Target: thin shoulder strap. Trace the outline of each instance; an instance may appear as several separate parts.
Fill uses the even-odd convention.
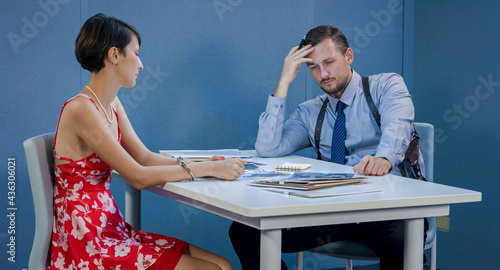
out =
[[[369,86],[368,77],[364,77],[363,75],[362,80],[363,88],[365,95],[366,100],[370,110],[379,128],[381,127],[381,117],[379,112],[375,104],[371,95]]]
[[[64,103],[61,109],[59,117],[56,128],[54,140],[54,156],[58,157],[58,158],[67,160],[72,161],[72,160],[65,158],[59,157],[56,153],[55,151],[57,139],[58,129],[59,128],[60,118],[64,109],[67,104],[73,100],[78,97],[84,97],[88,99],[94,104],[98,111],[99,109],[99,108],[95,102],[87,95],[82,93],[79,94],[71,98]]]
[[[320,140],[321,132],[325,115],[326,109],[329,102],[329,98],[327,96],[325,100],[326,101],[324,101],[317,119],[315,131],[315,143],[317,154],[317,159],[319,160],[323,159],[321,158],[320,147]]]

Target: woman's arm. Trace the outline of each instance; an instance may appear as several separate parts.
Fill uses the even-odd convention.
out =
[[[121,143],[124,149],[140,164],[144,166],[165,165],[177,165],[177,160],[174,158],[152,152],[145,146],[137,135],[131,124],[123,107],[118,97],[111,103],[116,110],[118,114],[119,118],[119,123],[122,135],[122,139]]]
[[[165,165],[178,165],[177,159],[167,156],[152,152],[144,145],[138,136],[133,128],[123,107],[120,101],[117,97],[113,103],[113,106],[116,110],[119,116],[120,126],[121,131],[122,135],[122,139],[121,144],[130,155],[140,164],[144,166]],[[220,160],[224,159],[217,155],[214,156],[207,160],[210,161],[214,161]],[[193,162],[188,160],[183,161],[188,164]]]
[[[142,189],[168,182],[178,181],[192,178],[190,175],[183,167],[178,165],[174,159],[151,153],[141,142],[133,130],[121,106],[119,115],[120,119],[120,127],[122,131],[122,139],[123,147],[118,143],[116,138],[108,124],[95,108],[94,104],[87,100],[82,99],[80,102],[71,102],[66,108],[66,112],[72,123],[78,123],[72,127],[76,135],[80,138],[105,162],[118,172],[136,189]],[[232,181],[244,173],[244,166],[242,161],[237,159],[229,159],[222,161],[211,161],[193,164],[189,165],[195,177],[200,177],[211,176]],[[115,107],[117,103],[114,102]]]

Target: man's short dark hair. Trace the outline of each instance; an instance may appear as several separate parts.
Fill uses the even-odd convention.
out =
[[[347,48],[349,48],[349,44],[346,38],[342,32],[337,28],[330,26],[326,25],[322,25],[317,27],[310,30],[305,37],[305,41],[304,45],[311,44],[313,47],[320,43],[327,38],[331,38],[335,43],[343,54],[347,53],[346,52]]]
[[[124,48],[132,41],[132,34],[137,37],[139,45],[141,44],[141,39],[139,33],[133,26],[113,17],[108,17],[101,13],[98,13],[86,21],[82,27],[75,42],[75,54],[78,61],[83,68],[92,72],[99,72],[105,65],[104,61],[110,48],[116,47],[122,55],[124,52]]]

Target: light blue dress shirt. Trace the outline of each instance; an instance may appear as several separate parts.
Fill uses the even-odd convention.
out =
[[[347,105],[344,111],[346,119],[346,165],[355,166],[366,155],[388,158],[392,165],[391,173],[398,174],[397,165],[404,159],[404,155],[411,139],[411,132],[413,128],[414,108],[410,95],[402,77],[394,73],[386,73],[369,76],[369,82],[371,95],[381,115],[381,128],[378,127],[370,111],[364,94],[361,76],[353,70],[353,75],[340,100]],[[324,100],[329,99],[321,134],[320,139],[320,151],[323,160],[330,160],[332,135],[335,122],[335,108],[338,100],[326,94],[302,103],[285,123],[286,98],[269,97],[266,111],[261,114],[259,121],[259,129],[255,149],[260,156],[267,157],[283,156],[314,145],[314,132],[318,115]]]

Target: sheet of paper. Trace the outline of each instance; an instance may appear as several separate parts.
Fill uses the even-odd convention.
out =
[[[292,172],[288,172],[268,171],[246,171],[244,175],[240,176],[241,177],[237,179],[240,180],[282,180],[290,178],[293,174]]]
[[[176,158],[180,156],[181,157],[187,159],[200,159],[209,158],[215,155],[218,155],[226,157],[251,157],[251,155],[238,149],[215,149],[213,150],[159,150],[160,154],[164,155],[168,155]]]

